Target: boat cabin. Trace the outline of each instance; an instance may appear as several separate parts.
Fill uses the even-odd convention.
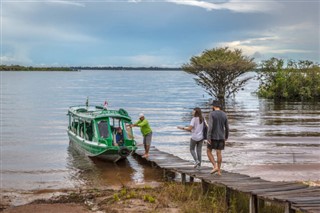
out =
[[[101,107],[97,106],[98,107],[71,107],[68,112],[69,118],[69,124],[68,129],[72,132],[77,136],[87,141],[95,142],[99,144],[104,144],[108,146],[135,146],[135,142],[133,136],[132,128],[129,126],[132,124],[131,119],[127,112],[123,109],[115,110],[106,110]]]

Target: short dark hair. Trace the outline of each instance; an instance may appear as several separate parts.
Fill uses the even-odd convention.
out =
[[[216,100],[213,100],[211,103],[211,105],[217,107],[221,108],[221,106],[220,101]]]

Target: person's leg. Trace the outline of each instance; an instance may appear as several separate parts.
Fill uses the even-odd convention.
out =
[[[222,157],[222,150],[224,150],[225,145],[225,141],[223,140],[219,140],[217,144],[218,144],[217,147],[216,152],[217,156],[218,168],[218,175],[221,175],[221,171]]]
[[[195,141],[192,139],[190,139],[190,145],[189,149],[190,147],[190,152],[195,162],[196,165],[198,163],[197,160],[196,152],[195,151],[196,141]]]
[[[213,168],[214,169],[210,172],[211,174],[217,172],[218,170],[217,165],[214,159],[214,157],[212,153],[212,149],[209,147],[207,147],[207,154],[208,158],[212,164]]]
[[[198,141],[196,145],[197,154],[197,158],[200,163],[199,162],[199,166],[201,166],[202,158],[202,148],[203,140],[199,141]]]
[[[151,144],[152,136],[152,132],[150,133],[149,134],[145,136],[146,140],[145,153],[145,157],[149,157],[149,152]]]
[[[221,175],[221,168],[222,158],[222,154],[221,150],[216,150],[217,157],[218,171],[218,175]]]
[[[146,155],[147,148],[146,141],[146,136],[143,136],[143,143],[145,152],[142,157],[144,158]]]

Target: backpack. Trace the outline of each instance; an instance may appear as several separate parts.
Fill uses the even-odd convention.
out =
[[[205,118],[203,118],[203,140],[207,140],[207,134],[208,128]]]

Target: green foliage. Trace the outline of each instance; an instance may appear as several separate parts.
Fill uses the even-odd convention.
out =
[[[243,77],[243,73],[244,74],[255,69],[256,65],[253,61],[253,58],[249,58],[243,55],[241,50],[237,49],[231,50],[227,47],[222,48],[215,48],[210,50],[206,50],[199,56],[195,56],[190,59],[190,63],[182,65],[182,69],[187,73],[192,74],[196,76],[195,80],[197,84],[203,87],[210,96],[217,98],[224,103],[225,99],[233,95],[241,89],[251,77]]]
[[[146,194],[145,196],[144,194],[143,200],[150,203],[154,203],[155,202],[155,198],[150,195]]]
[[[120,201],[119,195],[117,193],[113,195],[114,202],[115,201]]]
[[[259,72],[259,77],[260,83],[258,93],[259,97],[267,98],[277,100],[275,101],[286,100],[294,101],[313,100],[318,101],[320,98],[320,67],[312,62],[310,61],[302,61],[296,62],[291,60],[285,65],[284,60],[275,58],[268,59],[270,60],[263,61],[261,69]]]
[[[36,67],[28,66],[12,65],[9,66],[5,65],[0,65],[0,71],[71,71],[75,70],[69,67]]]

